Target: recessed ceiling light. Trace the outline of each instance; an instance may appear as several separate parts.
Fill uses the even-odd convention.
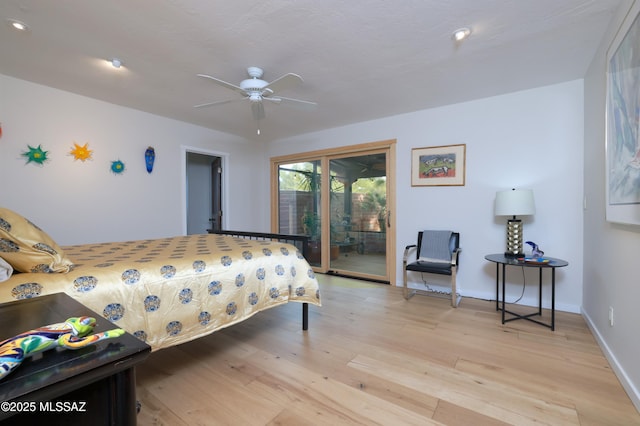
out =
[[[29,27],[24,23],[20,21],[13,19],[7,19],[7,21],[11,27],[17,30],[22,31],[28,31]]]
[[[470,29],[465,27],[466,28],[460,28],[453,32],[452,37],[455,41],[461,41],[465,39],[471,34],[471,30]]]
[[[117,58],[114,58],[110,60],[111,64],[114,68],[118,69],[123,65],[121,60]]]

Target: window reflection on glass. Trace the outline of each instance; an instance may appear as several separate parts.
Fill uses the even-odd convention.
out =
[[[279,179],[279,232],[286,234],[300,234],[309,236],[310,244],[308,248],[308,260],[312,265],[319,266],[321,259],[321,248],[320,243],[322,222],[321,217],[321,167],[320,160],[279,165],[278,175]]]

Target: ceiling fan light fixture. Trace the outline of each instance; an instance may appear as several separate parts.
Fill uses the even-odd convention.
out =
[[[263,91],[261,90],[269,84],[265,81],[258,78],[252,78],[250,79],[246,79],[241,82],[239,87],[243,90],[248,91]]]
[[[453,32],[452,37],[453,40],[458,42],[468,38],[471,33],[471,29],[467,28],[468,27],[464,27],[458,29]]]

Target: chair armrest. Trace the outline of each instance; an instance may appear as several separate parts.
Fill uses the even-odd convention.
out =
[[[452,267],[456,267],[458,263],[458,258],[460,251],[461,253],[461,248],[456,248],[452,253],[451,265]]]
[[[403,263],[406,264],[408,259],[408,255],[410,251],[412,248],[416,248],[418,246],[415,244],[411,244],[413,245],[407,245],[405,248],[403,258]]]

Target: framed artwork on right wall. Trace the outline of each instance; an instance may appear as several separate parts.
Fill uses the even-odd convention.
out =
[[[640,225],[640,13],[640,5],[636,2],[618,32],[607,54],[606,134],[606,221]]]

